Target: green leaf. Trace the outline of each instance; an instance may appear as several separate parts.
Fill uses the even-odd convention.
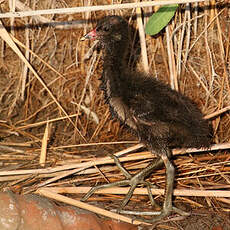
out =
[[[171,5],[167,5],[163,6],[155,13],[150,17],[145,29],[145,32],[150,35],[155,35],[158,33],[167,25],[174,15],[178,7],[178,4],[175,4]]]

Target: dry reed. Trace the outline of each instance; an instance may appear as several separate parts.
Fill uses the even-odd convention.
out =
[[[2,191],[7,187],[18,193],[38,192],[49,197],[72,204],[72,200],[57,193],[71,193],[77,200],[90,187],[98,183],[114,182],[123,178],[112,160],[106,153],[115,153],[131,173],[135,173],[146,166],[154,156],[143,150],[143,145],[137,143],[136,138],[118,122],[110,119],[108,109],[103,100],[103,96],[98,87],[101,70],[100,55],[95,55],[89,60],[83,60],[91,44],[80,43],[81,36],[102,16],[112,14],[110,10],[129,19],[135,28],[136,20],[130,16],[136,13],[132,10],[133,4],[112,4],[102,7],[97,5],[97,1],[92,1],[90,6],[84,6],[76,0],[71,2],[64,9],[61,2],[57,1],[51,8],[50,1],[45,1],[35,4],[32,0],[29,6],[17,0],[8,7],[7,1],[1,4],[2,10],[1,17],[0,80],[0,186]],[[191,149],[174,151],[177,173],[175,193],[178,202],[187,203],[195,208],[210,206],[215,209],[214,203],[218,202],[219,209],[229,212],[230,166],[229,148],[230,128],[229,103],[230,99],[229,76],[229,47],[230,27],[228,18],[229,10],[225,1],[219,3],[214,1],[206,2],[188,0],[182,2],[201,2],[199,3],[182,5],[166,30],[157,37],[144,36],[142,18],[138,17],[139,36],[146,39],[141,46],[145,67],[137,67],[151,73],[176,89],[191,97],[203,111],[206,119],[210,119],[214,129],[214,146],[209,150],[201,150]],[[95,195],[92,199],[103,201],[107,206],[107,198],[114,200],[114,205],[128,189],[115,188],[111,191],[100,191],[103,195]],[[147,180],[161,187],[154,193],[160,195],[164,186],[164,169],[160,169]],[[151,11],[150,6],[158,5],[164,1],[135,3],[135,7],[146,6],[138,11],[144,17],[148,17],[147,12]],[[133,198],[139,206],[147,199],[145,188],[138,188]],[[89,209],[111,217],[111,213],[95,209]],[[132,220],[118,214],[117,218],[128,222]],[[138,52],[133,45],[133,53],[136,61]],[[41,150],[43,159],[39,164]],[[207,197],[201,201],[197,196]],[[51,127],[46,129],[46,123]],[[189,192],[191,197],[186,197]],[[95,10],[107,10],[91,12]]]

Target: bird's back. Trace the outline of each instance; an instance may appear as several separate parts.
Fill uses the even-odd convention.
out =
[[[123,91],[122,99],[125,105],[127,105],[130,111],[131,116],[133,116],[138,128],[140,138],[150,142],[150,138],[154,143],[154,137],[161,145],[161,143],[170,147],[209,147],[211,142],[210,133],[210,128],[207,121],[203,119],[203,115],[195,104],[187,97],[173,90],[168,86],[152,77],[143,76],[143,74],[137,72],[130,74],[130,71],[124,79],[128,79],[122,84],[123,88],[122,93]]]

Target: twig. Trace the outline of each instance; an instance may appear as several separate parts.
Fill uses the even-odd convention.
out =
[[[26,100],[25,99],[25,93],[27,80],[29,72],[29,69],[27,65],[25,64],[24,63],[23,69],[23,73],[21,77],[21,91],[20,96],[22,101]],[[29,37],[30,35],[30,31],[28,27],[29,26],[26,26],[25,29],[25,42],[26,40],[25,44],[26,48],[25,57],[29,62],[30,60],[30,51],[29,53],[30,45],[30,41]],[[26,23],[27,24],[28,24],[28,18],[25,19]],[[14,35],[13,33],[12,35]]]
[[[72,114],[74,115],[70,115],[62,117],[52,119],[44,121],[39,122],[26,125],[18,127],[16,127],[17,130],[21,130],[28,129],[34,127],[40,126],[46,124],[47,122],[51,123],[53,122],[62,120],[67,119],[74,117],[78,116],[76,115],[78,114]]]
[[[171,31],[170,29],[171,25],[167,25],[169,26],[166,26],[166,33],[167,43],[168,61],[169,65],[170,79],[170,84],[172,89],[178,90],[178,84],[177,73],[175,63],[174,51],[173,44],[172,40],[170,39],[171,37]]]
[[[21,170],[4,171],[0,171],[0,176],[18,175],[27,174],[35,174],[48,173],[52,173],[60,171],[68,170],[76,168],[79,168],[79,171],[92,166],[96,165],[109,164],[114,163],[114,159],[113,161],[110,157],[103,157],[105,158],[100,158],[94,161],[85,162],[81,163],[62,166],[55,167],[51,167],[44,169]],[[230,147],[230,143],[224,143],[222,144],[218,144],[211,146],[211,148],[207,150],[208,149],[198,149],[194,148],[182,149],[177,149],[173,150],[173,154],[176,155],[195,152],[199,152],[224,149],[229,149]],[[129,156],[120,158],[121,163],[122,162],[134,160],[138,160],[152,158],[153,156],[150,152],[146,152],[148,153],[140,154],[139,152],[137,156]],[[143,144],[139,144],[130,148],[124,150],[116,153],[115,155],[117,156],[121,156],[122,155],[140,148],[145,146]]]
[[[122,221],[133,224],[146,224],[145,222],[141,222],[139,221],[133,220],[130,218],[123,216],[119,214],[108,211],[104,209],[100,208],[94,206],[77,200],[69,198],[59,194],[52,192],[48,190],[42,189],[40,189],[36,192],[42,195],[65,203],[76,206],[80,208],[85,209],[98,214]]]
[[[0,13],[0,18],[22,17],[50,14],[73,14],[92,11],[109,10],[114,10],[125,9],[141,7],[147,7],[159,5],[180,4],[188,3],[201,2],[205,2],[208,0],[168,0],[166,1],[153,1],[149,2],[131,3],[118,4],[108,5],[91,6],[87,7],[83,7],[63,8],[56,9],[38,10],[34,11],[16,12]]]
[[[43,168],[45,165],[47,152],[47,148],[49,137],[50,130],[50,126],[49,122],[47,122],[43,137],[42,142],[41,150],[40,154],[40,158],[39,163]]]
[[[139,34],[140,39],[141,53],[142,59],[144,70],[147,74],[149,71],[148,58],[146,46],[146,42],[144,28],[142,20],[141,8],[136,8],[137,17],[137,21]]]
[[[185,196],[204,197],[230,197],[230,190],[210,190],[190,189],[174,189],[173,194],[175,196]],[[82,193],[84,194],[88,192],[91,188],[92,187],[51,187],[47,188],[42,188],[43,191],[48,191],[56,193],[71,193],[75,194]],[[111,188],[106,188],[95,191],[96,194],[127,194],[130,188],[126,187],[113,187]],[[148,195],[148,191],[147,188],[136,188],[133,194],[136,195]],[[152,187],[151,191],[153,195],[164,195],[164,189],[153,189]],[[40,190],[39,188],[38,193]]]
[[[207,115],[203,118],[208,119],[209,119],[217,116],[230,110],[230,106],[228,106],[226,107],[221,109],[217,111],[212,113],[212,114]]]

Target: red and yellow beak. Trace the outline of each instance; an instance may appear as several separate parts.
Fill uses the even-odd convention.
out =
[[[98,37],[97,36],[96,29],[94,29],[88,33],[81,38],[80,40],[83,41],[87,39],[94,40]]]

